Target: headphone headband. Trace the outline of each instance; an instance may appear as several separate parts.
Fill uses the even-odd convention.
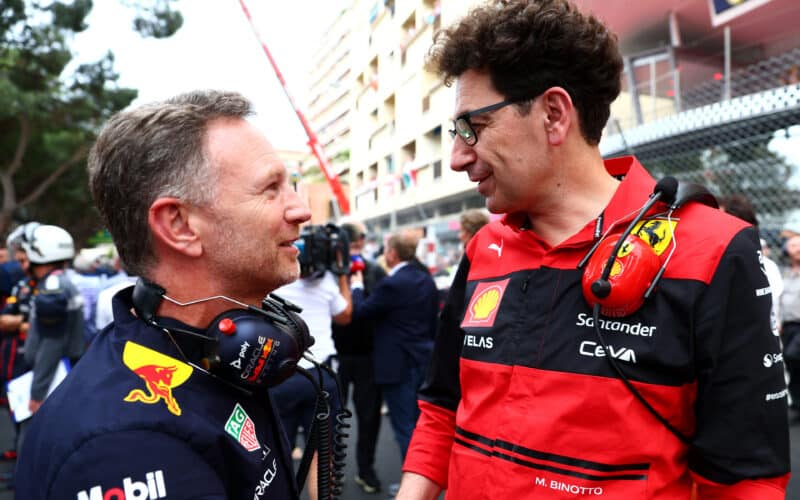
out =
[[[132,297],[134,310],[138,316],[148,324],[172,333],[203,339],[205,358],[202,364],[208,367],[207,373],[239,388],[270,387],[278,384],[294,373],[297,363],[304,353],[314,342],[305,323],[297,313],[301,311],[299,307],[280,297],[273,295],[267,296],[262,303],[263,309],[253,306],[226,310],[213,319],[207,328],[205,335],[159,324],[156,319],[156,310],[166,297],[164,288],[140,277],[134,287]],[[214,297],[232,300],[224,296]]]

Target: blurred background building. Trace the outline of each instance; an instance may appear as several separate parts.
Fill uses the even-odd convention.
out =
[[[579,7],[600,17],[618,34],[625,61],[622,93],[612,107],[612,115],[600,146],[605,158],[635,153],[655,176],[671,175],[706,185],[718,196],[742,191],[755,203],[766,240],[776,246],[778,230],[794,223],[800,228],[800,31],[800,3],[796,0],[664,0],[632,3],[628,0],[574,0]],[[449,171],[451,140],[447,133],[454,104],[454,91],[424,69],[424,59],[436,30],[464,14],[477,1],[451,0],[356,0],[332,21],[309,69],[311,88],[307,115],[348,194],[352,214],[379,235],[403,227],[424,227],[431,252],[443,257],[458,251],[458,214],[467,209],[485,204],[465,175]],[[314,207],[316,222],[338,215],[329,197]],[[305,183],[312,183],[317,166],[313,156],[305,154],[301,168]],[[324,184],[324,177],[317,175],[317,183]]]
[[[764,238],[774,247],[779,244],[778,235],[782,228],[800,225],[800,31],[796,28],[800,15],[800,2],[793,0],[676,0],[638,3],[628,8],[623,0],[578,0],[579,4],[600,14],[619,35],[625,62],[622,93],[612,107],[612,116],[601,143],[601,151],[606,158],[634,153],[656,177],[670,175],[706,185],[717,195],[744,193],[755,204]]]

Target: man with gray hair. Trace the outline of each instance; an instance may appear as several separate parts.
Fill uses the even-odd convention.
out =
[[[311,213],[291,187],[285,166],[263,134],[246,119],[252,112],[251,102],[235,92],[199,91],[117,113],[102,130],[89,156],[90,185],[94,201],[128,270],[142,278],[134,287],[120,291],[113,299],[114,324],[96,337],[82,361],[36,415],[20,455],[17,486],[19,497],[33,500],[55,498],[298,498],[289,451],[267,388],[286,378],[311,340],[289,305],[265,294],[298,278],[297,249],[292,245]]]
[[[352,384],[352,398],[357,420],[356,450],[356,463],[358,471],[353,480],[367,493],[377,493],[382,487],[374,468],[375,454],[381,421],[382,396],[379,386],[375,383],[373,363],[373,343],[376,320],[369,318],[351,321],[348,325],[333,325],[333,336],[339,361],[338,373],[346,399]],[[363,255],[367,234],[366,227],[360,221],[352,221],[341,225],[349,240],[351,258],[356,257],[350,272],[353,273],[361,269],[363,288],[361,292],[365,298],[369,296],[377,285],[387,275],[382,267]]]
[[[390,269],[388,275],[376,285],[369,296],[365,296],[363,288],[364,279],[360,271],[351,276],[354,320],[375,319],[373,367],[375,382],[380,386],[389,411],[390,420],[402,457],[405,458],[411,436],[419,414],[416,397],[431,357],[438,310],[438,299],[436,286],[430,273],[414,259],[419,237],[411,230],[403,230],[389,237],[383,254]]]

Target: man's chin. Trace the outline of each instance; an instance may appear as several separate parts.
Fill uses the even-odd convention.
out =
[[[300,271],[299,264],[297,264],[293,267],[287,268],[280,276],[280,286],[286,285],[291,283],[299,279],[300,275]]]
[[[508,212],[508,207],[494,197],[486,197],[486,207],[489,212],[495,214],[503,214]]]

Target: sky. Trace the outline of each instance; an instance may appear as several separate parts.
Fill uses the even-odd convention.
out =
[[[238,0],[179,0],[174,7],[184,15],[184,25],[172,38],[158,40],[140,37],[132,28],[133,12],[125,7],[123,0],[98,0],[86,21],[90,28],[76,36],[73,42],[74,63],[96,61],[109,50],[115,54],[115,68],[120,76],[119,85],[139,89],[139,96],[134,104],[160,100],[192,89],[209,88],[239,91],[254,102],[258,114],[254,120],[277,149],[306,150],[307,137],[243,11]],[[348,2],[344,0],[245,0],[260,34],[275,59],[286,81],[291,94],[304,112],[307,101],[309,61],[328,25]]]

